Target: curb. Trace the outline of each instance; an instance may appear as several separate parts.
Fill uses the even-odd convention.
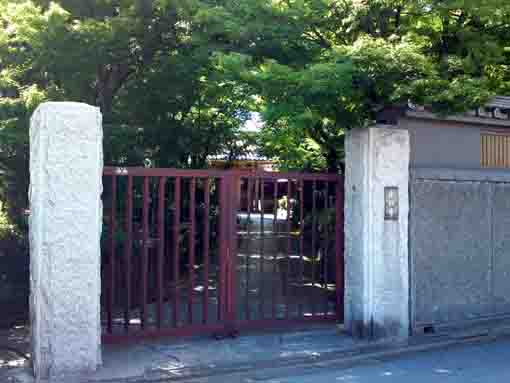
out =
[[[103,380],[87,380],[86,383],[135,383],[180,382],[206,382],[212,378],[221,378],[221,382],[237,381],[241,379],[254,382],[264,380],[280,378],[292,375],[296,370],[301,369],[299,373],[308,375],[315,373],[317,369],[330,368],[346,369],[358,364],[371,363],[388,360],[407,354],[419,353],[439,349],[446,349],[466,345],[493,342],[500,339],[509,338],[510,334],[506,333],[493,333],[488,332],[481,334],[468,334],[464,336],[455,335],[449,336],[436,336],[410,340],[411,343],[390,345],[386,342],[358,348],[354,350],[336,351],[325,353],[319,356],[313,356],[263,361],[250,364],[246,363],[221,367],[195,367],[178,369],[167,372],[152,371],[142,376],[121,379]],[[306,371],[301,370],[306,367]]]

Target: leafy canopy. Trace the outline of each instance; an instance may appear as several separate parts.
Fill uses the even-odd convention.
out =
[[[286,0],[276,1],[250,0],[251,13],[231,12],[230,16],[244,26],[244,45],[251,47],[250,52],[229,53],[230,57],[221,59],[228,63],[232,77],[249,84],[251,91],[261,98],[260,109],[264,114],[266,125],[263,143],[267,153],[284,158],[284,164],[298,168],[306,166],[302,152],[310,149],[310,139],[319,149],[315,155],[324,158],[330,170],[335,171],[341,166],[344,131],[373,123],[380,111],[388,107],[402,107],[410,102],[429,105],[440,113],[455,113],[479,106],[494,94],[507,92],[509,83],[508,70],[509,59],[510,5],[493,0],[447,0],[439,2],[434,0]],[[262,31],[272,34],[276,30],[286,30],[285,42],[268,39]],[[264,9],[256,15],[256,9]]]
[[[492,95],[509,93],[510,4],[495,0],[70,0],[0,0],[0,91],[4,97],[0,97],[0,199],[17,227],[23,228],[22,210],[26,207],[28,183],[28,119],[35,107],[44,100],[71,100],[99,106],[104,116],[106,164],[193,167],[205,167],[208,155],[225,152],[236,153],[241,126],[252,111],[261,112],[266,123],[258,140],[263,152],[279,159],[282,168],[338,171],[343,162],[343,143],[345,130],[370,125],[386,107],[400,108],[410,101],[429,105],[441,113],[456,113],[482,104]]]

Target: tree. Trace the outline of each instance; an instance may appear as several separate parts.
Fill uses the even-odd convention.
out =
[[[103,114],[105,145],[105,163],[109,165],[142,166],[148,161],[154,166],[205,167],[207,155],[220,152],[234,141],[239,127],[247,117],[250,101],[243,92],[243,85],[224,79],[211,58],[214,51],[230,49],[230,41],[223,41],[215,31],[220,23],[213,10],[219,8],[216,1],[202,0],[104,0],[14,1],[0,0],[0,90],[5,97],[0,97],[0,198],[5,202],[3,206],[24,231],[22,211],[27,207],[28,173],[28,119],[35,107],[44,100],[85,102],[100,107]]]
[[[252,49],[222,59],[230,66],[232,76],[242,79],[263,101],[261,105],[266,122],[265,147],[272,153],[288,159],[289,163],[300,167],[299,157],[310,141],[319,145],[330,171],[336,171],[341,165],[344,134],[346,130],[371,124],[385,107],[404,107],[409,101],[430,106],[439,113],[454,113],[482,105],[490,96],[508,90],[508,51],[506,47],[510,30],[510,7],[493,0],[447,1],[423,0],[325,0],[273,1],[270,6],[265,1],[246,0],[251,5],[258,4],[258,9],[264,9],[266,27],[252,23],[234,10],[230,13],[240,23],[258,32],[250,36],[248,44]],[[285,43],[268,45],[264,36],[278,24],[293,25]],[[280,144],[285,141],[293,143],[293,147]],[[251,11],[250,18],[259,19]]]

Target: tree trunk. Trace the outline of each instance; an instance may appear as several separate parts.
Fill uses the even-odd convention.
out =
[[[336,148],[329,147],[326,155],[327,169],[328,173],[333,173],[338,174],[338,173],[340,169],[340,165],[338,155]]]
[[[107,122],[110,121],[112,113],[113,97],[112,92],[108,91],[107,89],[103,89],[100,93],[99,100],[99,106],[103,115],[103,119]]]

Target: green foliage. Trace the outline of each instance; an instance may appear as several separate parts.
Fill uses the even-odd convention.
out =
[[[232,75],[249,84],[251,91],[262,99],[260,106],[266,121],[263,143],[267,153],[280,157],[285,168],[310,167],[302,149],[310,142],[319,144],[329,170],[336,171],[341,167],[344,130],[372,124],[380,111],[387,107],[404,107],[409,102],[428,105],[440,114],[457,113],[481,105],[495,94],[508,92],[509,34],[510,6],[494,0],[448,0],[439,2],[428,0],[338,0],[260,1],[251,0],[240,3],[250,4],[249,20],[233,12],[231,16],[235,17],[252,31],[257,30],[257,36],[249,36],[250,48],[222,60],[230,64]],[[285,39],[268,47],[266,36],[284,23]],[[256,3],[263,18],[255,16]]]
[[[0,199],[11,220],[20,231],[26,229],[23,211],[27,204],[28,174],[28,117],[42,100],[64,100],[84,102],[99,106],[103,114],[105,137],[105,160],[106,164],[190,167],[205,167],[208,155],[227,152],[233,157],[242,152],[240,127],[252,111],[261,112],[266,124],[257,142],[267,156],[278,158],[281,168],[337,171],[342,167],[345,130],[371,125],[383,108],[407,105],[409,101],[430,106],[440,113],[457,113],[482,104],[494,94],[507,94],[510,89],[510,5],[499,0],[237,0],[0,0],[0,91],[9,97],[0,97]]]
[[[43,100],[58,101],[62,100],[84,102],[99,106],[103,114],[105,163],[110,165],[142,166],[150,162],[151,166],[205,167],[207,155],[223,152],[236,142],[241,124],[246,120],[251,107],[251,99],[245,95],[242,84],[226,79],[213,57],[212,52],[232,49],[233,42],[218,37],[231,32],[221,29],[220,7],[214,1],[164,0],[93,0],[87,1],[63,0],[52,2],[43,0],[23,1],[0,0],[0,91],[9,97],[0,97],[0,197],[11,220],[22,231],[26,231],[24,210],[27,206],[28,176],[28,120],[35,107]]]
[[[2,211],[2,204],[0,204],[0,240],[4,240],[7,238],[11,237],[14,233],[14,227],[9,221],[8,217],[6,213]]]

